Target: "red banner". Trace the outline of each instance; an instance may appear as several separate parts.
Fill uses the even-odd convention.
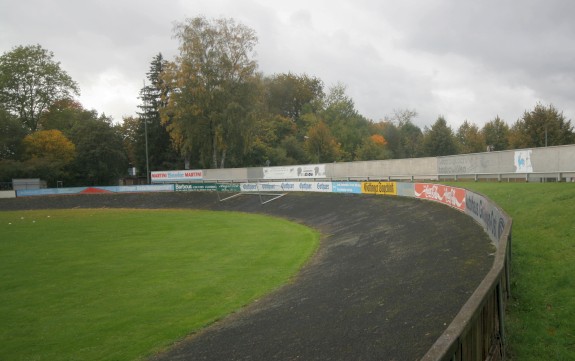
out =
[[[466,193],[465,189],[457,188],[437,184],[417,183],[414,185],[415,195],[417,198],[426,199],[443,203],[461,211],[466,211]]]

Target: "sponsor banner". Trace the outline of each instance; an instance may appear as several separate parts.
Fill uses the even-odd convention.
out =
[[[397,191],[396,182],[361,182],[362,186],[362,193],[367,194],[392,195],[397,195]]]
[[[332,183],[330,182],[296,182],[296,191],[311,192],[332,192]]]
[[[111,186],[89,187],[52,188],[29,190],[17,190],[17,197],[32,196],[55,195],[86,194],[117,193],[149,192],[174,192],[174,185],[170,184],[157,184],[155,185],[144,185],[122,186]]]
[[[279,192],[283,191],[281,182],[265,182],[263,183],[259,183],[257,184],[258,188],[258,191],[262,192]]]
[[[0,191],[0,199],[16,198],[16,191],[14,190],[10,190],[6,191]]]
[[[187,184],[175,184],[175,190],[176,192],[181,191],[194,191],[198,192],[213,191],[217,191],[218,189],[216,184],[214,183],[191,183]]]
[[[362,186],[360,182],[332,182],[332,191],[335,193],[344,193],[361,194],[362,192]]]
[[[414,187],[414,183],[397,183],[397,194],[400,196],[411,197],[415,197]]]
[[[151,172],[151,179],[152,183],[167,182],[203,180],[203,170],[175,170],[173,171],[155,171]]]
[[[241,182],[240,187],[241,192],[254,192],[258,191],[258,188],[257,183],[242,183]]]
[[[217,191],[224,192],[239,192],[241,191],[240,184],[217,184]]]
[[[435,184],[419,183],[414,183],[414,189],[415,197],[417,198],[426,199],[446,204],[461,211],[465,211],[465,198],[466,190],[464,189]]]
[[[525,150],[521,151],[515,151],[514,158],[515,173],[533,173],[533,167],[531,162],[531,158],[532,150]]]
[[[488,234],[491,240],[497,245],[506,225],[508,220],[498,208],[486,198],[470,191],[466,191],[466,213],[477,221],[485,230]]]
[[[263,182],[261,183],[243,183],[239,185],[242,192],[332,192],[332,182]]]
[[[75,187],[73,188],[48,188],[44,189],[26,190],[16,190],[17,197],[35,196],[54,195],[77,194],[86,189],[86,187]]]
[[[314,164],[310,165],[283,166],[279,167],[263,167],[263,179],[286,179],[309,178],[326,178],[325,164]]]
[[[155,184],[153,185],[143,185],[121,186],[110,186],[94,187],[102,190],[107,191],[118,193],[123,193],[128,192],[126,193],[137,192],[173,192],[174,188],[173,184]]]

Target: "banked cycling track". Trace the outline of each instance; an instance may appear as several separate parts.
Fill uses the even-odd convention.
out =
[[[283,217],[317,229],[323,234],[320,246],[316,254],[291,283],[207,328],[180,341],[151,360],[255,360],[419,360],[444,331],[492,266],[494,249],[487,235],[473,219],[460,212],[440,204],[401,197],[307,193],[292,193],[263,205],[258,196],[246,195],[220,202],[214,193],[150,193],[18,198],[0,201],[0,209],[83,208],[115,207],[132,208],[185,208],[250,212]]]

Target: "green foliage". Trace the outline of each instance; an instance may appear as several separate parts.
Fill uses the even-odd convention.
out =
[[[391,155],[394,159],[405,158],[415,158],[421,156],[422,152],[423,133],[420,128],[413,124],[413,120],[417,115],[416,110],[407,109],[403,110],[394,110],[393,115],[386,117],[385,121],[380,123],[380,126],[383,131],[381,133],[388,142]]]
[[[457,154],[457,144],[452,129],[448,126],[444,117],[440,116],[432,126],[431,128],[426,131],[423,137],[423,151],[425,156],[441,156]]]
[[[341,160],[346,161],[350,161],[358,158],[357,152],[359,148],[369,144],[370,129],[371,123],[357,112],[353,100],[345,94],[345,87],[340,84],[331,88],[326,100],[326,109],[320,113],[340,147],[341,153]]]
[[[53,53],[38,45],[19,46],[4,54],[0,58],[0,103],[11,113],[19,117],[20,121],[24,124],[29,132],[37,131],[39,119],[43,111],[47,110],[57,100],[66,99],[79,94],[79,87],[66,72],[60,68],[60,63],[53,60]]]
[[[180,42],[180,55],[175,62],[167,64],[162,76],[165,86],[169,93],[166,107],[159,110],[176,147],[186,159],[196,155],[201,166],[215,168],[225,166],[229,151],[237,160],[248,150],[250,138],[252,121],[255,114],[259,88],[255,79],[256,62],[250,57],[258,38],[253,30],[230,19],[208,20],[202,17],[197,17],[175,25],[175,36]]]
[[[502,120],[497,116],[494,120],[487,122],[482,129],[482,133],[485,140],[486,146],[490,146],[492,151],[499,151],[508,149],[509,145],[509,126]]]
[[[138,119],[124,119],[125,125],[122,129],[124,136],[124,142],[128,150],[130,162],[144,175],[146,171],[146,136],[148,145],[148,161],[150,171],[179,169],[180,158],[173,144],[165,124],[161,122],[160,110],[166,107],[169,88],[164,82],[162,75],[167,63],[160,52],[152,59],[147,77],[148,82],[140,91],[141,104],[138,106],[140,110]]]
[[[538,103],[532,111],[525,111],[524,116],[514,124],[510,132],[510,145],[513,149],[571,144],[575,142],[575,135],[570,120],[566,120],[562,112],[560,112],[552,105],[546,107]]]
[[[384,137],[378,134],[375,134],[370,137],[365,139],[362,145],[358,149],[356,155],[356,160],[379,160],[386,159],[390,158],[390,153],[386,147],[387,143],[384,138]]]
[[[309,228],[280,219],[248,214],[170,210],[73,210],[0,212],[0,340],[0,360],[130,360],[143,359],[249,303],[285,283],[306,261],[318,245],[319,235]]]
[[[7,159],[15,160],[20,157],[21,149],[20,145],[27,133],[27,129],[23,125],[17,118],[1,108],[0,109],[0,162]]]
[[[75,162],[71,165],[72,177],[66,184],[70,183],[73,185],[114,185],[118,183],[118,179],[127,174],[128,164],[127,156],[123,146],[123,141],[120,128],[112,125],[110,119],[103,116],[97,118],[92,118],[76,124],[72,130],[70,138],[76,146],[77,156]]]
[[[286,117],[297,123],[307,106],[307,111],[311,107],[314,112],[321,108],[321,103],[324,96],[323,87],[323,83],[320,79],[306,75],[307,74],[297,75],[288,72],[287,74],[276,74],[266,80],[267,97],[266,102],[271,113]]]
[[[486,146],[485,141],[483,135],[475,124],[470,124],[466,119],[463,124],[459,127],[457,132],[456,137],[458,144],[459,149],[459,153],[465,154],[470,153],[475,153],[482,152],[486,151]]]

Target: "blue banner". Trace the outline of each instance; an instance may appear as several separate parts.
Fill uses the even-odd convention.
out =
[[[360,194],[362,193],[362,189],[361,184],[360,182],[332,182],[332,192],[337,193],[345,193]]]

